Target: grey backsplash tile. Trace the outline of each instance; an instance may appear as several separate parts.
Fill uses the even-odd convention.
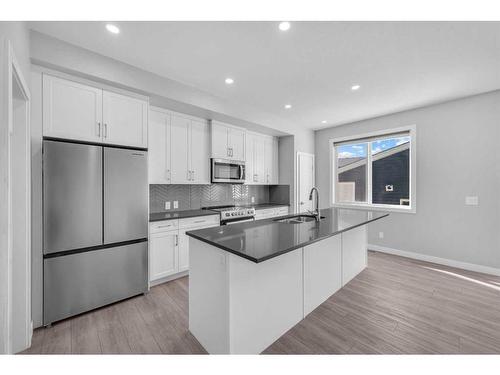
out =
[[[168,212],[192,209],[197,209],[208,206],[229,205],[242,205],[251,204],[251,198],[254,197],[254,204],[272,203],[285,204],[289,204],[289,185],[251,185],[233,184],[191,185],[160,185],[152,184],[150,187],[150,213],[165,212],[165,202],[170,201],[172,206]],[[173,203],[176,199],[179,203],[179,207],[173,210]]]

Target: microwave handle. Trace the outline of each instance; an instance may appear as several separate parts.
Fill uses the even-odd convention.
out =
[[[240,171],[240,179],[244,179],[244,170],[242,165],[240,163],[239,167]]]

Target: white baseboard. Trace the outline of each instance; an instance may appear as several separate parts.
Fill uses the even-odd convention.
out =
[[[190,273],[189,272],[187,269],[187,271],[183,271],[179,273],[175,274],[159,279],[152,281],[150,281],[150,287],[151,287],[176,279],[186,276]]]
[[[368,244],[367,246],[369,250],[373,250],[376,251],[400,256],[434,263],[448,266],[466,270],[488,274],[498,276],[500,276],[500,269],[481,265],[443,258],[412,252],[404,251],[377,245]]]

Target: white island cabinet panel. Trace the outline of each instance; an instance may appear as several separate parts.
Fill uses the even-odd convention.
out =
[[[307,315],[342,287],[342,244],[340,236],[334,236],[322,241],[304,247],[304,315]]]
[[[366,225],[364,225],[359,227],[342,233],[342,247],[343,251],[342,256],[342,286],[346,285],[351,280],[363,270],[367,265],[367,232]]]
[[[292,326],[298,323],[303,317],[303,288],[302,265],[302,250],[299,249],[261,263],[254,263],[240,257],[227,253],[229,261],[229,272],[230,288],[229,292],[230,306],[230,353],[237,354],[250,354],[262,352]]]

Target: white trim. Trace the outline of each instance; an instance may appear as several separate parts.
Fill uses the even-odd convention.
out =
[[[497,276],[500,276],[500,268],[497,268],[486,266],[449,259],[442,258],[424,254],[395,249],[378,245],[368,244],[367,246],[369,251],[370,250],[410,258],[429,262],[443,265],[466,270],[476,272]]]
[[[295,179],[295,213],[300,213],[300,188],[299,190],[300,184],[300,167],[299,169],[300,163],[300,156],[311,156],[312,158],[312,169],[313,167],[312,176],[313,181],[312,185],[315,186],[315,154],[311,153],[303,152],[298,151],[296,154],[296,171],[297,171]]]
[[[329,171],[330,175],[330,205],[334,207],[360,209],[373,209],[390,212],[412,213],[416,213],[416,162],[417,164],[416,156],[417,141],[416,124],[390,129],[386,129],[373,132],[329,139],[330,167]],[[368,188],[367,195],[367,202],[339,203],[335,203],[335,181],[337,177],[336,163],[337,159],[336,147],[334,147],[335,143],[352,140],[379,137],[402,132],[408,132],[410,137],[410,180],[409,193],[411,206],[404,206],[371,204],[371,183],[367,184]],[[367,162],[372,158],[371,153],[371,143],[368,143],[367,153]],[[367,168],[367,179],[371,182],[371,168]]]

